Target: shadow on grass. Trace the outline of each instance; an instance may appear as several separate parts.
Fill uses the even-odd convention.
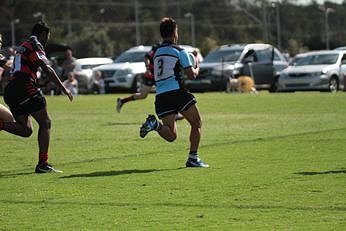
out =
[[[132,122],[109,122],[102,125],[105,126],[123,126],[132,125],[136,125],[140,126],[140,123],[136,122],[138,123]]]
[[[322,207],[318,206],[315,207],[311,206],[290,206],[270,204],[231,204],[211,204],[205,203],[201,204],[195,203],[174,203],[170,202],[156,203],[139,203],[135,202],[127,203],[129,202],[99,201],[87,201],[83,202],[77,201],[63,201],[41,200],[15,200],[3,199],[5,200],[0,200],[0,204],[14,204],[31,205],[35,206],[39,205],[40,207],[48,205],[58,205],[56,206],[66,205],[70,207],[71,205],[86,206],[92,206],[105,208],[106,207],[132,207],[136,209],[139,208],[163,207],[178,208],[183,208],[216,209],[227,209],[250,210],[277,210],[306,211],[339,211],[343,212],[346,211],[346,207],[340,206],[326,206]]]
[[[64,179],[69,178],[88,177],[98,177],[111,176],[115,176],[131,174],[139,174],[163,171],[167,171],[168,169],[163,170],[155,169],[140,170],[138,169],[132,169],[128,170],[110,171],[105,171],[93,172],[89,173],[77,174],[67,176],[59,177]],[[179,169],[183,169],[181,168],[176,168]]]
[[[306,176],[313,175],[318,175],[333,174],[346,174],[346,169],[343,169],[339,170],[326,171],[318,172],[298,172],[294,174],[304,175],[308,175]]]

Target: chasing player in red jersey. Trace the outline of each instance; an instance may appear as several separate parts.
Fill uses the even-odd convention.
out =
[[[142,84],[139,90],[139,92],[133,94],[127,97],[123,98],[118,98],[117,101],[116,110],[120,113],[122,107],[125,103],[137,100],[145,99],[153,88],[155,84],[154,73],[153,60],[155,53],[156,50],[159,45],[160,44],[157,44],[153,45],[150,51],[145,54],[144,59],[145,64],[146,68],[146,71],[143,76],[142,80]]]
[[[46,102],[45,98],[37,84],[37,74],[39,67],[47,75],[49,79],[55,82],[68,97],[72,101],[73,97],[70,91],[65,88],[53,69],[50,66],[44,50],[44,48],[50,36],[50,29],[45,23],[40,22],[33,25],[31,37],[17,48],[11,75],[9,82],[4,91],[4,100],[9,107],[14,117],[16,122],[6,122],[0,119],[0,129],[19,136],[28,137],[32,134],[32,117],[36,120],[39,126],[38,134],[39,160],[35,169],[35,173],[62,172],[53,168],[48,162],[48,152],[50,136],[51,121],[47,111]]]

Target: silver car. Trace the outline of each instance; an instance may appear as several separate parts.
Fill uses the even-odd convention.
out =
[[[298,59],[290,66],[281,72],[278,83],[278,90],[281,91],[316,90],[323,91],[335,92],[340,89],[344,89],[344,75],[346,71],[346,50],[327,50],[323,51],[318,51],[302,53],[297,55]]]

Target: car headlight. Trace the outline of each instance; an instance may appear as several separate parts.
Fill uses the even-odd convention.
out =
[[[313,77],[318,77],[322,75],[324,75],[323,71],[321,72],[314,72],[310,73],[310,76]]]
[[[289,75],[285,72],[281,72],[279,76],[279,80],[281,78],[287,78],[288,76]]]
[[[221,76],[221,72],[223,72],[219,69],[214,68],[211,72],[211,75],[216,76]]]
[[[241,69],[245,66],[241,63],[238,63],[238,62],[234,64],[234,66],[233,75],[237,76],[238,75],[241,73]]]
[[[229,69],[225,70],[224,71],[224,76],[229,77],[233,76],[233,70]]]
[[[328,71],[324,69],[320,72],[323,74],[327,74],[328,72]]]

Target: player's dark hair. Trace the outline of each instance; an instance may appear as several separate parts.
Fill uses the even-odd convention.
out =
[[[32,35],[37,36],[41,35],[44,32],[49,33],[50,29],[47,24],[41,21],[39,22],[38,22],[33,26],[32,31]]]
[[[171,36],[174,32],[177,27],[177,25],[176,21],[172,18],[165,17],[163,18],[162,19],[160,25],[160,33],[162,37],[162,38],[166,38]]]

